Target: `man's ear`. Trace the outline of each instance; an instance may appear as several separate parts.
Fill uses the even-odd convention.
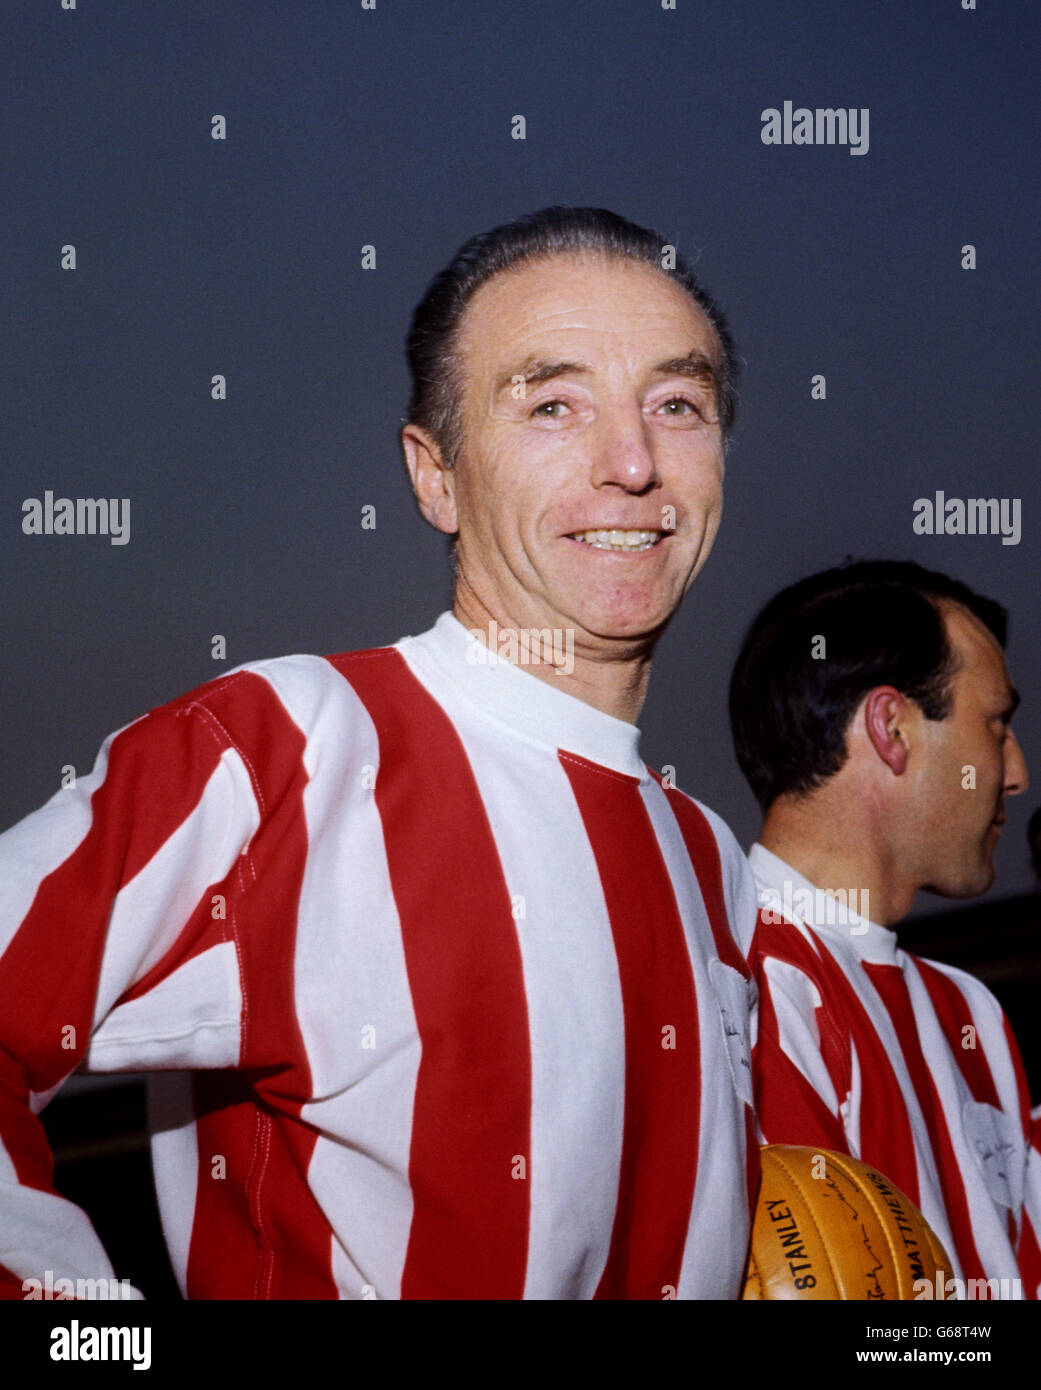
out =
[[[863,715],[865,731],[874,751],[896,776],[902,775],[907,767],[909,751],[908,739],[910,706],[906,698],[893,687],[883,686],[871,691],[864,702]]]
[[[458,529],[457,512],[454,495],[454,474],[444,461],[440,447],[431,435],[419,426],[409,423],[404,426],[401,433],[402,445],[413,488],[421,514],[433,527],[446,534],[455,534]]]

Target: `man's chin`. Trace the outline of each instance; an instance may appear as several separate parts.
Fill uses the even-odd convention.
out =
[[[592,638],[607,641],[652,641],[661,635],[675,611],[660,604],[648,605],[591,603],[576,605],[574,613],[576,623]]]
[[[988,891],[994,883],[996,873],[993,861],[989,859],[979,866],[978,873],[968,875],[962,870],[957,878],[944,879],[922,885],[924,891],[946,898],[957,899],[970,899],[980,896]]]
[[[601,616],[593,616],[581,624],[591,643],[596,644],[612,645],[620,648],[631,647],[636,649],[653,645],[661,635],[667,623],[667,619],[651,623],[641,620],[624,620]]]

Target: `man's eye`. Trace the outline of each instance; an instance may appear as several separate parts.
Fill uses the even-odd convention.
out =
[[[558,408],[562,410],[567,407],[564,402],[559,400],[551,400],[542,402],[533,409],[532,415],[543,415],[544,418],[558,418]]]
[[[666,414],[674,416],[682,416],[691,413],[697,413],[697,408],[693,402],[684,397],[674,397],[665,402],[662,408]]]

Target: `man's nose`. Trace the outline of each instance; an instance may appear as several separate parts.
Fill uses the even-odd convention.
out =
[[[1007,735],[1005,754],[1005,769],[1004,790],[1007,795],[1018,795],[1025,792],[1029,785],[1029,777],[1024,755],[1014,732],[1010,729]]]
[[[593,486],[615,485],[633,493],[642,493],[659,482],[658,468],[647,425],[640,410],[619,408],[601,416],[595,444],[592,477]]]

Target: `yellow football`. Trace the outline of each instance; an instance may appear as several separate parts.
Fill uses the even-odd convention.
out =
[[[937,1270],[942,1272],[941,1288],[953,1274],[945,1250],[919,1211],[897,1187],[870,1165],[849,1156],[811,1147],[770,1145],[762,1148],[762,1175],[753,1216],[752,1238],[743,1299],[757,1300],[912,1300],[923,1287],[915,1282],[926,1279],[935,1290]]]

